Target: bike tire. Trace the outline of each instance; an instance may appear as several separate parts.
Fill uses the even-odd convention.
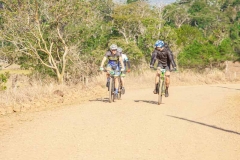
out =
[[[113,100],[113,91],[112,93],[113,87],[112,89],[113,80],[114,79],[110,78],[109,89],[108,88],[109,92],[109,102],[110,104]]]
[[[120,77],[118,77],[119,86],[118,87],[118,100],[122,99],[121,98],[121,91],[122,85]]]
[[[112,87],[111,91],[112,95],[111,93],[112,98],[112,102],[115,102],[115,95],[114,91],[115,93],[114,87],[115,89],[115,78],[111,78],[112,82]]]
[[[158,87],[158,104],[159,106],[162,102],[162,93],[163,81],[161,84],[161,80],[159,80]]]

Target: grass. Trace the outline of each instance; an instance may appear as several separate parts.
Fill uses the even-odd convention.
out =
[[[12,70],[8,69],[10,70],[0,70],[0,74],[5,74],[3,73],[9,72],[9,74],[19,74],[28,75],[32,73],[30,70]]]
[[[35,77],[35,78],[27,76],[26,75],[31,73],[31,71],[25,70],[4,70],[4,72],[9,71],[11,75],[8,81],[8,86],[7,90],[0,92],[0,108],[14,108],[15,106],[19,106],[24,107],[25,104],[29,104],[31,106],[43,106],[48,107],[52,105],[64,105],[68,102],[75,103],[82,100],[87,97],[96,95],[105,94],[107,91],[105,86],[106,82],[106,75],[107,74],[103,73],[96,77],[89,78],[89,83],[86,87],[80,80],[77,84],[71,83],[60,85],[53,79],[43,79],[40,77]],[[215,70],[206,71],[202,73],[199,73],[189,70],[174,72],[171,73],[171,86],[182,85],[197,85],[227,83],[235,83],[240,82],[240,76],[234,72],[226,73],[217,69],[213,69]],[[125,79],[125,84],[128,89],[154,87],[154,79],[157,71],[147,69],[140,72],[132,72],[128,74]],[[64,93],[64,97],[59,96],[53,93],[57,90],[59,90]],[[4,73],[1,70],[0,73]]]
[[[67,105],[75,103],[80,103],[96,95],[100,94],[105,93],[102,87],[96,82],[90,82],[88,87],[81,83],[75,84],[71,83],[59,85],[56,80],[50,78],[44,79],[37,77],[31,77],[24,75],[11,75],[8,81],[7,90],[0,91],[0,116],[8,111],[13,111],[16,107],[19,110],[24,111],[29,108],[34,109],[50,108],[56,106],[63,105]]]
[[[213,69],[213,70],[206,71],[202,73],[197,72],[189,70],[180,71],[176,72],[171,72],[170,81],[170,86],[189,85],[201,85],[210,84],[229,83],[233,83],[240,82],[240,75],[237,75],[236,72],[224,73],[226,72],[217,69]],[[139,83],[141,87],[153,87],[154,85],[154,81],[156,73],[156,71],[153,71],[149,69],[150,70],[146,70],[139,74],[133,73],[128,74],[126,78],[126,83],[130,84],[130,86],[139,88]],[[132,80],[137,80],[135,81]]]

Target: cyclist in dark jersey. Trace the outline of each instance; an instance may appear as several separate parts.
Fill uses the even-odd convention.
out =
[[[108,72],[107,73],[107,86],[108,88],[110,78],[110,74],[109,73],[113,70],[115,74],[114,75],[115,77],[119,76],[121,72],[120,73],[120,68],[119,63],[119,61],[121,65],[124,66],[121,55],[117,50],[118,49],[117,45],[113,44],[110,46],[110,50],[106,52],[106,53],[102,61],[100,68],[100,70],[104,70],[103,67],[104,64],[106,60],[108,60],[107,69]],[[118,92],[118,82],[116,78],[115,79],[115,93],[117,96]],[[123,67],[122,66],[121,71],[123,71],[126,69]]]
[[[150,68],[153,68],[156,61],[156,60],[158,61],[157,72],[155,80],[155,88],[153,92],[155,94],[157,94],[157,87],[160,76],[161,71],[159,70],[163,69],[166,69],[166,84],[165,97],[168,97],[169,95],[168,90],[170,82],[170,65],[171,63],[174,69],[172,70],[176,70],[176,65],[173,59],[173,58],[172,54],[170,50],[164,46],[164,42],[159,40],[155,43],[155,50],[153,51],[151,60],[150,64]]]

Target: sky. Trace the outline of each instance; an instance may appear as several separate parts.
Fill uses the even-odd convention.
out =
[[[175,2],[177,0],[150,0],[148,1],[152,4],[167,4]],[[123,0],[115,0],[114,1],[118,2],[121,1],[125,1]]]
[[[175,0],[149,0],[151,4],[152,2],[152,4],[155,3],[155,4],[158,3],[163,3],[167,4],[175,2]]]

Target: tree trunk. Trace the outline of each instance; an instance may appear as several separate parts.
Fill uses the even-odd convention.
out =
[[[58,68],[56,69],[57,79],[59,84],[63,84],[64,80],[64,75],[60,73]]]
[[[58,78],[58,82],[59,84],[63,84],[64,80],[63,78],[65,77],[61,74],[60,74],[56,77]]]

